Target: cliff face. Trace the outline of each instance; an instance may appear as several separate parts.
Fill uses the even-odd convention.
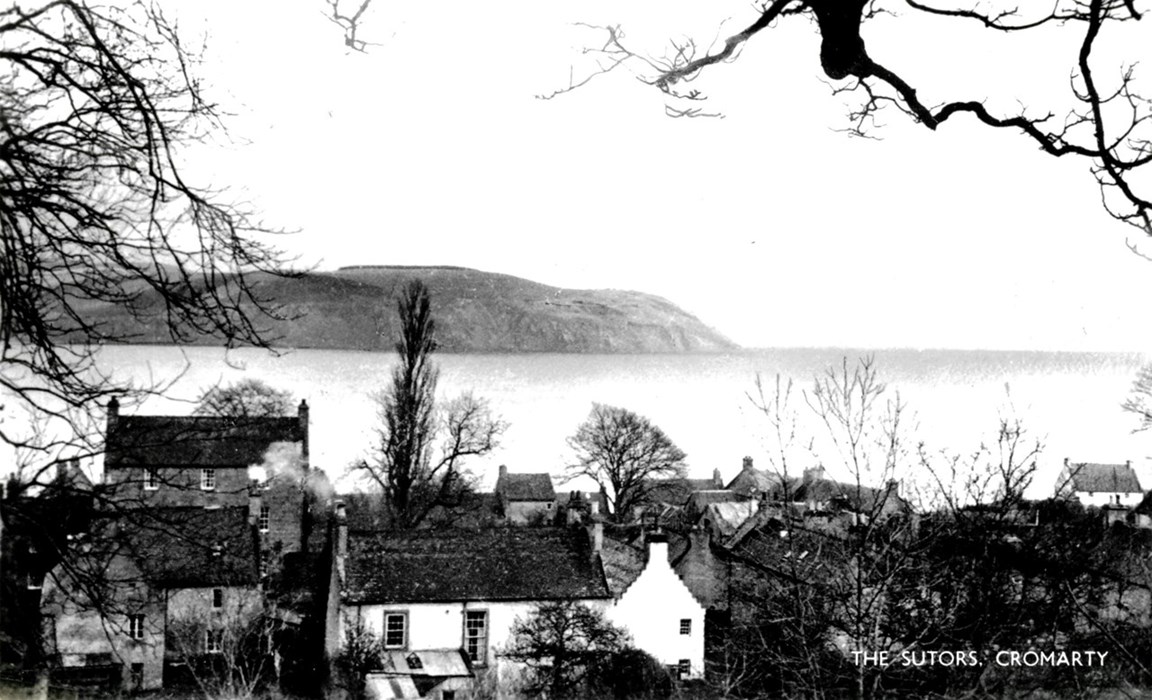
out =
[[[673,353],[734,350],[737,345],[661,297],[631,291],[562,289],[507,275],[462,268],[366,266],[307,274],[294,280],[260,276],[260,295],[278,304],[289,319],[268,324],[277,346],[336,349],[391,350],[397,335],[395,296],[410,279],[421,278],[430,289],[441,352]],[[125,330],[137,343],[166,343],[170,341],[159,322],[137,322],[115,307],[90,308],[89,317]]]

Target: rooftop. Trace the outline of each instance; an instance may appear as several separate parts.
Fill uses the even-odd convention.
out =
[[[1073,492],[1097,492],[1142,493],[1142,489],[1137,476],[1130,464],[1067,463],[1066,468],[1069,472],[1068,482]]]
[[[135,416],[121,415],[109,420],[106,442],[105,466],[113,468],[140,464],[174,466],[243,467],[264,463],[264,454],[273,443],[296,443],[306,440],[305,428],[298,417],[256,417],[234,418],[187,416]]]
[[[501,472],[495,487],[495,492],[510,501],[555,501],[556,495],[549,473],[515,473]]]
[[[349,532],[344,601],[353,604],[504,600],[542,600],[610,597],[597,554],[593,554],[584,529],[511,528],[420,530],[401,533]]]

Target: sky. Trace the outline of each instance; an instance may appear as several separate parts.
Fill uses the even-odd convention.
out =
[[[746,347],[808,346],[1152,351],[1146,300],[1152,296],[1152,265],[1126,247],[1138,232],[1107,217],[1086,163],[1044,156],[1025,139],[958,120],[933,133],[892,111],[875,141],[846,136],[845,101],[822,79],[815,26],[793,18],[752,39],[735,62],[712,67],[694,83],[724,119],[668,119],[660,95],[621,70],[552,100],[538,99],[588,70],[582,50],[601,36],[572,23],[621,24],[629,41],[658,54],[669,37],[691,36],[704,44],[751,19],[748,2],[659,0],[438,2],[376,0],[363,22],[362,37],[377,42],[364,53],[347,50],[323,0],[206,2],[178,6],[183,32],[207,36],[205,82],[229,113],[229,136],[185,154],[191,173],[255,205],[268,224],[295,231],[279,243],[303,262],[325,270],[352,264],[457,265],[510,274],[566,288],[631,288],[665,297]],[[1077,36],[1064,30],[1002,36],[965,23],[900,15],[870,23],[865,36],[872,56],[910,80],[926,102],[975,98],[1006,112],[1023,103],[1037,111],[1066,94]],[[1109,36],[1109,60],[1136,61],[1152,52],[1152,21]]]

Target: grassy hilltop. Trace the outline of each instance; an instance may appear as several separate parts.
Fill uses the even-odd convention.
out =
[[[371,350],[390,350],[396,336],[395,296],[408,280],[419,276],[430,289],[442,352],[650,353],[723,351],[736,348],[735,344],[662,297],[630,291],[562,289],[503,274],[453,267],[355,266],[328,272],[313,272],[294,279],[257,276],[259,294],[275,302],[291,320],[271,323],[271,334],[283,347]],[[134,343],[170,343],[160,322],[137,322],[116,306],[91,306],[85,316],[132,334]]]

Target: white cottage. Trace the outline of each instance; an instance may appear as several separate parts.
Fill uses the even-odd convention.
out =
[[[375,634],[388,652],[400,652],[397,658],[415,658],[421,666],[428,651],[443,660],[454,653],[462,657],[472,670],[499,667],[498,649],[509,643],[509,632],[516,618],[529,616],[540,602],[572,599],[603,610],[612,602],[598,553],[583,529],[539,528],[514,528],[423,530],[407,532],[349,532],[338,507],[338,528],[326,644],[330,658],[338,655],[348,630],[359,625]],[[456,683],[421,689],[423,697],[448,698],[465,689]],[[401,665],[393,664],[393,677],[407,675]]]
[[[1108,506],[1118,506],[1133,508],[1139,504],[1145,495],[1130,461],[1123,464],[1073,463],[1065,458],[1063,468],[1057,481],[1056,496],[1074,498],[1085,506],[1103,507]]]
[[[685,679],[702,677],[704,670],[704,638],[705,608],[693,595],[669,563],[668,540],[664,534],[652,534],[648,536],[648,552],[647,561],[639,575],[624,591],[608,614],[610,619],[630,632],[636,647],[645,651],[667,666],[675,669],[679,676]]]

